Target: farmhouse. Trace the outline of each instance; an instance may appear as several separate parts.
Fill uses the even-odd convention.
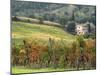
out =
[[[77,35],[83,35],[88,33],[88,25],[87,24],[89,23],[84,23],[86,24],[76,24],[75,30]]]

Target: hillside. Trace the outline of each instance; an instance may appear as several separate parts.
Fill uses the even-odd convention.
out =
[[[66,40],[70,41],[69,40],[71,41],[75,39],[74,36],[66,32],[62,29],[57,27],[45,25],[39,24],[35,24],[20,22],[12,22],[12,39],[15,39],[13,41],[16,39],[18,43],[18,40],[26,38],[35,39],[37,39],[46,40],[46,41],[50,38],[55,38],[53,39],[58,40],[62,39],[68,41]]]
[[[77,22],[84,22],[88,21],[94,23],[95,26],[96,22],[95,20],[96,16],[96,7],[94,6],[83,5],[79,5],[63,4],[51,3],[35,2],[30,2],[20,1],[12,0],[12,7],[11,5],[12,11],[11,9],[12,16],[21,16],[34,18],[39,19],[37,18],[42,18],[43,20],[47,20],[55,22],[57,22],[63,25],[68,24],[66,23],[72,19],[72,16],[74,10],[74,20]]]

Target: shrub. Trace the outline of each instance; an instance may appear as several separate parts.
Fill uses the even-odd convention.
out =
[[[20,21],[20,18],[19,20],[17,16],[13,16],[12,19],[14,21]]]

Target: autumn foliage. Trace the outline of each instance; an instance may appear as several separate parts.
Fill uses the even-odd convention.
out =
[[[40,42],[34,43],[33,43],[28,40],[23,40],[23,45],[18,48],[16,48],[16,45],[13,45],[12,48],[12,63],[15,67],[15,65],[20,65],[25,67],[38,68],[45,68],[49,67],[54,68],[76,68],[77,70],[82,69],[87,69],[96,68],[96,43],[95,39],[85,39],[81,37],[76,37],[78,38],[74,41],[68,44],[63,40],[55,41],[54,39],[50,38],[49,38],[47,43],[45,44],[37,44]]]

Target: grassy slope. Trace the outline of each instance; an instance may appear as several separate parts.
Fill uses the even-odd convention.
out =
[[[21,22],[12,22],[12,38],[17,39],[21,39],[22,37],[22,39],[26,37],[30,38],[28,37],[33,38],[46,39],[51,38],[49,37],[56,39],[61,39],[70,40],[74,40],[74,36],[70,34],[65,32],[63,29],[56,27],[44,25],[38,24],[33,24]]]
[[[77,70],[74,68],[65,68],[67,69],[63,68],[56,68],[58,69],[48,68],[36,69],[31,69],[19,67],[13,67],[12,72],[13,74],[26,73],[31,73],[44,72],[51,72],[64,71]]]
[[[15,74],[19,74],[32,73],[37,73],[50,72],[56,72],[69,71],[79,71],[75,68],[55,68],[57,69],[51,68],[46,68],[38,69],[40,68],[35,69],[22,67],[18,66],[20,67],[16,66],[18,67],[13,67],[12,69],[12,73]],[[87,69],[79,68],[79,70],[95,70],[95,68]]]

